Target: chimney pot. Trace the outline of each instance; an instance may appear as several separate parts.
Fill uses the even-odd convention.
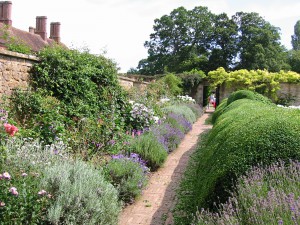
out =
[[[41,36],[44,41],[46,41],[47,37],[46,25],[47,21],[47,17],[45,16],[37,16],[36,19],[36,26],[35,33]]]
[[[60,43],[60,24],[61,26],[60,22],[52,22],[50,25],[50,39],[53,39],[55,42]]]
[[[35,32],[35,28],[31,26],[29,28],[29,32],[34,34]]]
[[[12,2],[10,1],[0,1],[0,22],[5,23],[3,24],[10,25],[11,27],[12,23],[11,16],[12,6]]]

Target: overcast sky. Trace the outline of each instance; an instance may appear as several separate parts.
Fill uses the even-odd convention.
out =
[[[12,18],[14,27],[27,31],[29,26],[35,26],[35,16],[47,16],[48,32],[48,37],[50,33],[50,22],[61,22],[61,41],[69,47],[77,48],[86,47],[90,49],[92,53],[99,54],[107,51],[106,56],[113,59],[121,69],[119,72],[125,72],[132,67],[137,67],[139,60],[147,57],[147,50],[144,46],[144,41],[149,40],[149,36],[153,31],[154,19],[159,18],[164,15],[169,15],[173,9],[183,6],[187,9],[192,9],[196,6],[207,6],[214,14],[225,12],[230,17],[239,11],[248,12],[257,12],[267,21],[277,27],[281,28],[281,37],[282,43],[287,49],[291,49],[291,36],[294,32],[294,26],[300,18],[300,0],[192,0],[67,0],[12,0]]]

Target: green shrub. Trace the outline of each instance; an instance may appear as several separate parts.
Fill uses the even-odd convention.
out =
[[[39,138],[47,144],[51,144],[57,136],[61,136],[65,135],[65,126],[72,121],[66,117],[66,112],[64,107],[59,100],[53,97],[45,95],[44,93],[38,91],[34,92],[30,90],[22,90],[16,89],[13,93],[10,98],[11,115],[24,129],[22,129],[21,134],[26,137]]]
[[[130,152],[133,152],[139,154],[146,162],[148,167],[153,171],[160,167],[165,161],[167,157],[167,152],[164,147],[155,136],[152,132],[147,132],[142,135],[137,137],[132,140]]]
[[[60,101],[65,105],[68,117],[73,118],[80,118],[93,116],[97,117],[99,112],[105,112],[116,113],[125,105],[126,98],[125,94],[118,82],[117,73],[117,69],[115,63],[101,55],[99,56],[91,54],[87,51],[70,50],[60,46],[46,48],[39,52],[40,63],[35,64],[31,72],[31,84],[34,90],[43,89],[49,95],[54,97]]]
[[[113,185],[119,190],[119,195],[120,199],[127,203],[132,203],[136,197],[140,195],[147,182],[147,174],[149,170],[145,165],[145,162],[139,158],[139,154],[132,153],[127,157],[121,154],[119,155],[114,155],[112,160],[109,161],[105,168],[106,173],[108,178]]]
[[[1,224],[12,224],[12,220],[16,224],[46,224],[46,219],[47,209],[52,200],[46,193],[41,193],[40,181],[43,173],[43,169],[50,164],[67,159],[66,150],[66,146],[62,142],[58,140],[54,143],[45,147],[43,147],[39,141],[35,140],[16,138],[9,138],[4,145],[3,143],[5,158],[0,163],[0,176],[5,172],[11,175],[11,179],[0,179],[0,200],[5,206],[0,208],[0,216]],[[15,194],[8,192],[13,187],[17,189]]]
[[[195,114],[196,118],[198,118],[203,115],[203,111],[202,106],[201,108],[199,104],[189,103],[185,103],[184,105],[188,106],[193,112]]]
[[[190,207],[196,209],[196,207],[203,208],[209,207],[213,208],[215,202],[219,202],[223,203],[227,200],[229,193],[232,189],[235,182],[236,178],[243,174],[251,167],[259,164],[268,165],[281,159],[285,161],[291,159],[300,160],[300,138],[299,134],[300,130],[300,112],[296,110],[284,109],[273,106],[257,101],[246,99],[241,99],[231,103],[217,120],[204,145],[198,149],[199,153],[196,160],[197,164],[197,179],[193,185],[193,194],[187,197]]]
[[[213,114],[212,119],[212,123],[214,124],[216,120],[221,114],[227,110],[227,106],[228,106],[233,102],[240,99],[248,99],[256,101],[259,101],[271,106],[275,106],[274,105],[270,99],[256,92],[255,92],[248,90],[240,90],[230,94],[230,95],[227,99],[223,99],[221,103]]]
[[[175,75],[171,73],[168,73],[167,75],[162,78],[161,78],[165,84],[166,84],[171,95],[176,95],[181,94],[182,90],[181,86],[182,82],[181,78],[180,78]]]
[[[113,186],[106,181],[102,172],[80,161],[71,162],[66,161],[64,162],[56,163],[45,168],[44,172],[44,176],[42,180],[42,188],[48,192],[54,197],[53,202],[48,209],[48,220],[53,224],[92,224],[113,225],[117,224],[118,219],[118,215],[120,211],[120,204],[118,200],[118,192]]]
[[[267,168],[263,167],[255,167],[245,176],[240,177],[238,181],[236,190],[226,203],[221,205],[217,213],[209,212],[207,209],[197,213],[197,218],[194,224],[200,225],[203,224],[292,224],[299,223],[300,219],[297,215],[299,214],[299,207],[294,207],[299,205],[300,190],[299,181],[300,177],[299,162],[290,162],[288,166],[282,162],[276,163]]]
[[[241,90],[234,92],[228,97],[227,104],[228,105],[235,101],[239,99],[249,99],[263,102],[267,104],[273,104],[271,100],[268,98],[256,92],[251,91],[247,90]]]
[[[185,105],[171,105],[173,106],[168,106],[162,109],[166,112],[172,112],[176,114],[182,115],[192,124],[196,121],[196,117],[192,110],[187,106]]]
[[[212,123],[214,124],[217,118],[222,114],[225,109],[227,105],[227,102],[228,98],[224,99],[222,101],[217,107],[212,116]]]
[[[46,208],[49,207],[50,200],[48,196],[43,194],[39,194],[41,190],[39,187],[40,178],[38,176],[35,170],[24,170],[18,167],[13,167],[7,164],[0,173],[0,218],[1,224],[5,225],[14,224],[44,224],[46,221]],[[7,177],[11,177],[9,179],[3,177]]]

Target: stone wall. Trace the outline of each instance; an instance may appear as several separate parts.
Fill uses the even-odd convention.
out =
[[[24,89],[28,87],[29,72],[33,64],[38,62],[38,58],[34,56],[17,53],[5,50],[6,49],[0,49],[0,96],[5,95],[10,95],[14,88],[19,88]]]
[[[135,87],[140,90],[143,90],[149,83],[150,82],[139,81],[133,78],[130,78],[122,76],[118,76],[119,81],[120,85],[126,89],[127,90],[131,89],[131,88]]]
[[[300,84],[285,83],[281,83],[280,85],[280,89],[281,90],[277,91],[277,96],[282,99],[286,99],[291,101],[288,102],[290,106],[291,105],[299,106],[300,104]]]
[[[13,89],[17,88],[26,89],[28,86],[29,72],[32,67],[34,63],[38,63],[39,59],[37,57],[9,51],[0,48],[0,97],[4,95],[10,95]],[[150,82],[138,81],[137,79],[119,76],[120,85],[124,87],[125,89],[129,89],[133,87],[136,87],[141,90],[147,86]]]
[[[289,100],[290,98],[289,105],[293,105],[297,106],[300,105],[300,84],[290,83],[280,83],[280,90],[277,91],[277,94],[278,98],[283,99],[285,99]],[[229,87],[223,84],[224,85],[221,85],[219,90],[220,98],[220,102],[224,99],[228,97],[231,93],[237,90],[237,88],[233,87]]]

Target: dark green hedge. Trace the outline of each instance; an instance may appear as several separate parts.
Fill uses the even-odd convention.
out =
[[[255,92],[248,90],[238,90],[240,91],[233,92],[228,98],[223,100],[219,106],[217,108],[212,117],[212,123],[214,124],[216,120],[223,112],[227,110],[227,106],[231,104],[233,102],[240,99],[248,99],[262,102],[269,105],[274,106],[274,103],[268,98],[256,92]]]
[[[289,159],[300,160],[300,110],[285,109],[260,101],[248,99],[239,99],[226,106],[215,122],[214,126],[208,135],[205,143],[201,143],[194,158],[193,163],[196,163],[196,169],[197,179],[194,179],[192,194],[186,197],[184,201],[188,203],[190,209],[203,208],[214,208],[215,203],[224,202],[228,199],[229,194],[233,189],[235,181],[238,177],[246,172],[252,166],[259,164],[268,165],[281,159],[285,161],[289,161]]]

